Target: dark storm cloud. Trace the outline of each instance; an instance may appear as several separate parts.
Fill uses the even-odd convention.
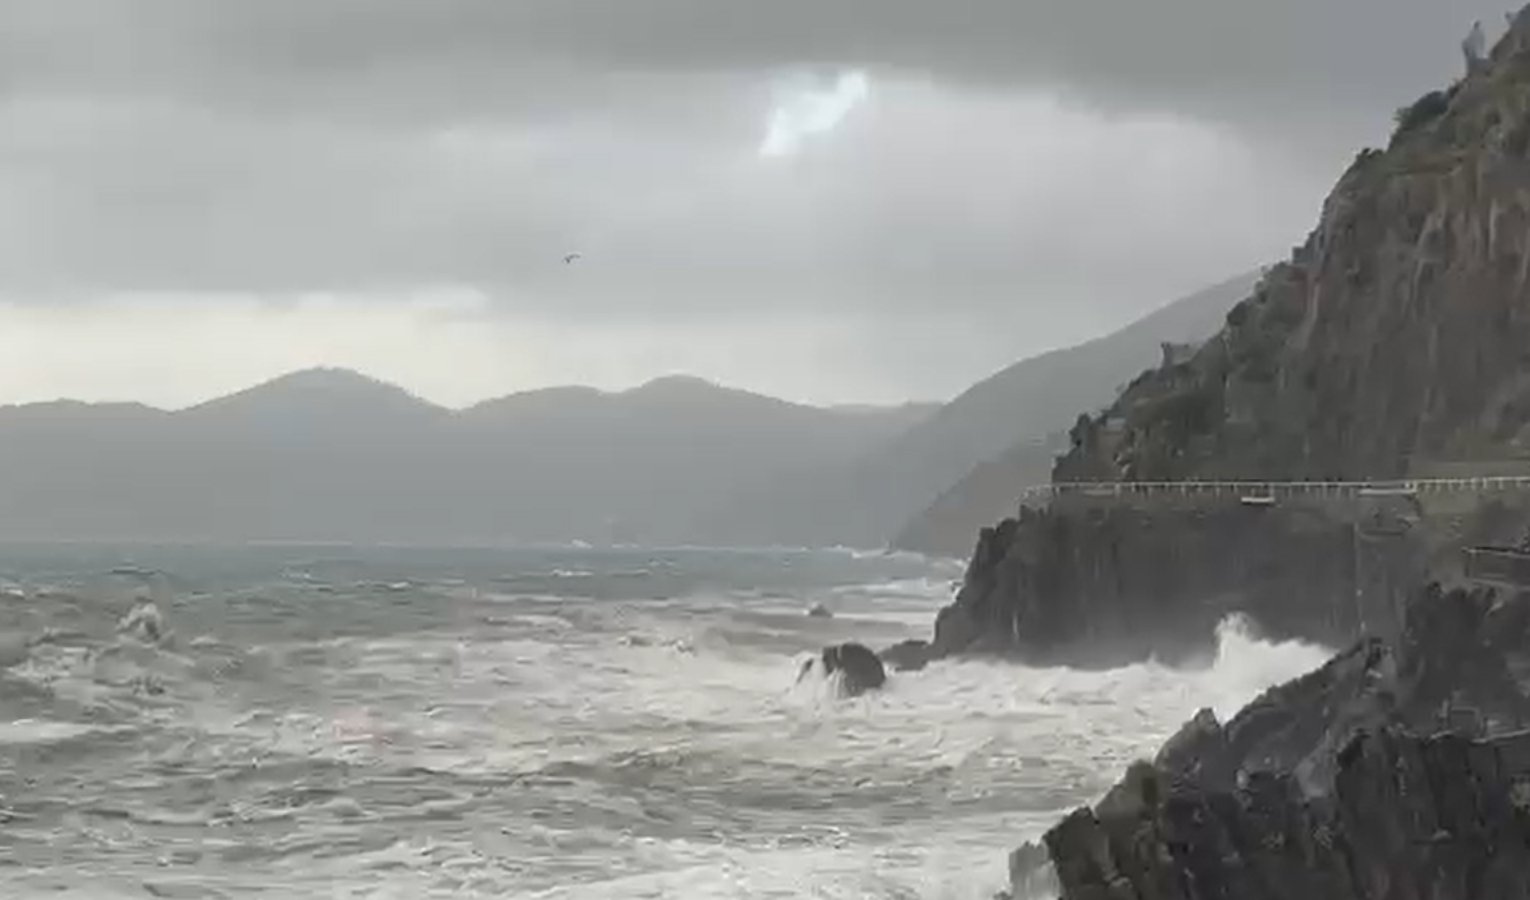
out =
[[[1280,3],[1227,0],[837,0],[441,0],[72,0],[0,2],[4,67],[12,83],[76,90],[167,93],[286,108],[354,105],[357,112],[458,114],[500,104],[553,108],[581,95],[593,100],[624,78],[657,71],[737,71],[816,63],[916,69],[947,79],[1006,84],[1051,84],[1113,104],[1284,117],[1331,109],[1363,113],[1429,86],[1457,59],[1457,40],[1479,16],[1496,28],[1508,7],[1500,0],[1290,0]]]
[[[1231,140],[1170,125],[1102,124],[1043,102],[947,94],[930,87],[886,86],[826,144],[795,160],[761,160],[755,153],[766,123],[733,142],[704,131],[683,134],[574,126],[538,130],[488,124],[428,132],[357,130],[309,119],[280,125],[167,103],[41,102],[11,106],[0,142],[0,175],[10,202],[0,204],[0,238],[13,262],[2,277],[40,297],[115,290],[258,291],[387,291],[398,287],[464,284],[489,288],[506,310],[552,309],[564,317],[719,316],[733,309],[799,308],[890,313],[939,305],[955,316],[999,309],[1018,317],[1056,303],[1075,312],[1127,300],[1148,304],[1260,260],[1270,226],[1298,228],[1311,213],[1297,172],[1262,165]],[[1250,212],[1207,227],[1225,204]],[[570,249],[586,255],[573,267],[561,261]]]
[[[952,314],[1041,304],[1148,303],[1260,261],[1274,233],[1296,239],[1344,151],[1385,122],[1389,110],[1457,70],[1457,42],[1474,17],[1497,17],[1499,6],[1478,0],[1293,0],[1285,3],[923,0],[0,0],[0,242],[11,296],[87,295],[122,290],[365,291],[434,284],[481,285],[510,309],[555,309],[564,315],[724,314],[731,304],[891,310],[949,303]],[[772,105],[771,78],[807,66],[829,83],[843,66],[871,72],[872,100],[808,158],[778,162],[756,158]],[[1033,101],[1037,91],[1063,96],[1067,110]],[[580,268],[560,264],[569,249],[587,252]],[[1271,135],[1299,148],[1257,149]],[[1100,122],[1078,117],[1078,108],[1102,110]]]

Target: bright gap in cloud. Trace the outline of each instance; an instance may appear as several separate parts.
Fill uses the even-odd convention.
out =
[[[869,95],[870,82],[864,71],[850,70],[839,74],[832,84],[805,86],[796,83],[782,90],[771,116],[767,133],[759,151],[762,156],[771,157],[789,156],[799,151],[806,138],[831,131]]]

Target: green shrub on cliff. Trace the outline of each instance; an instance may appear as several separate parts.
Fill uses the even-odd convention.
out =
[[[1448,111],[1450,102],[1454,93],[1454,89],[1448,91],[1437,90],[1426,94],[1410,105],[1400,108],[1394,115],[1396,126],[1391,140],[1394,145],[1403,137],[1437,120]]]

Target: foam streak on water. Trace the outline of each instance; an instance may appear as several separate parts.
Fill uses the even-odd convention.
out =
[[[827,642],[857,638],[877,646],[924,633],[959,571],[915,558],[833,553],[606,550],[346,551],[315,559],[312,549],[120,551],[13,547],[0,566],[9,585],[0,606],[0,860],[0,896],[120,897],[961,898],[987,898],[1003,884],[1006,852],[1043,831],[1063,811],[1097,796],[1130,760],[1150,751],[1201,705],[1228,714],[1267,686],[1318,665],[1322,649],[1260,643],[1233,622],[1223,629],[1219,656],[1204,670],[1185,674],[1149,664],[1099,674],[962,661],[893,677],[884,693],[843,701],[818,680],[796,681],[799,662]],[[127,563],[164,576],[130,583],[111,572]],[[829,621],[804,615],[817,602],[836,613]]]

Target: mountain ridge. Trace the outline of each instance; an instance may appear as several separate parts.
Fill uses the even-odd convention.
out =
[[[17,446],[0,449],[0,462],[44,471],[65,460],[84,485],[152,507],[166,495],[134,490],[133,483],[158,484],[171,493],[180,481],[212,496],[243,482],[293,482],[284,499],[241,503],[261,510],[259,536],[332,538],[375,528],[410,511],[382,498],[416,494],[415,509],[432,509],[436,525],[468,540],[512,534],[528,539],[600,539],[608,533],[633,540],[728,544],[883,547],[918,528],[904,523],[923,506],[939,509],[940,532],[970,538],[1001,495],[1009,503],[1029,476],[996,464],[1020,458],[1033,467],[1036,455],[1007,453],[1005,443],[1034,444],[1024,422],[1052,419],[1054,438],[1069,423],[1060,411],[1036,413],[1035,397],[1063,381],[1071,390],[1109,389],[1157,356],[1159,342],[1193,337],[1225,313],[1222,284],[1150,313],[1109,336],[1019,361],[944,404],[810,406],[724,385],[691,375],[664,375],[620,391],[562,385],[515,392],[456,409],[436,404],[378,377],[337,367],[302,368],[184,408],[166,411],[138,404],[54,403],[0,408],[0,438]],[[968,441],[963,423],[991,418],[1011,423],[950,454],[943,444]],[[282,502],[306,510],[319,497],[329,508],[287,535]],[[88,461],[92,446],[116,443],[146,458]],[[183,500],[180,507],[214,519],[219,500]],[[31,497],[34,506],[47,504],[46,495],[6,487],[0,471],[0,497]],[[958,481],[974,469],[992,482],[975,493]],[[202,532],[189,513],[158,530]],[[956,541],[911,548],[954,555]],[[186,454],[176,473],[151,461]],[[106,519],[132,522],[131,510],[119,507]],[[648,485],[646,492],[616,477],[621,471]],[[349,496],[359,505],[351,517],[337,509]],[[1039,366],[1071,374],[1027,376]],[[75,442],[75,447],[44,449],[47,440]],[[977,498],[974,504],[940,503],[952,496]],[[119,471],[118,483],[105,484],[100,473]]]
[[[345,366],[311,366],[288,371],[223,394],[180,407],[161,406],[134,400],[91,401],[68,397],[0,403],[0,412],[27,409],[65,408],[106,410],[113,409],[175,414],[214,407],[240,398],[315,390],[333,394],[343,390],[355,395],[370,391],[378,395],[391,394],[408,398],[421,405],[456,414],[517,399],[559,395],[619,398],[637,395],[719,394],[746,396],[807,409],[835,412],[877,414],[891,410],[932,411],[943,404],[932,401],[907,401],[886,404],[864,403],[815,404],[790,400],[757,391],[734,387],[701,376],[682,374],[658,376],[631,387],[610,390],[579,384],[555,385],[526,389],[488,397],[458,407],[431,401],[394,382]]]
[[[64,401],[0,408],[0,505],[23,512],[0,521],[0,538],[223,538],[233,540],[601,540],[696,543],[695,510],[740,478],[782,478],[786,472],[853,458],[908,427],[929,410],[915,406],[846,413],[795,404],[689,377],[659,379],[631,390],[609,393],[579,388],[525,392],[457,411],[435,405],[389,383],[349,370],[301,369],[181,410],[159,410],[139,404],[92,404]]]

